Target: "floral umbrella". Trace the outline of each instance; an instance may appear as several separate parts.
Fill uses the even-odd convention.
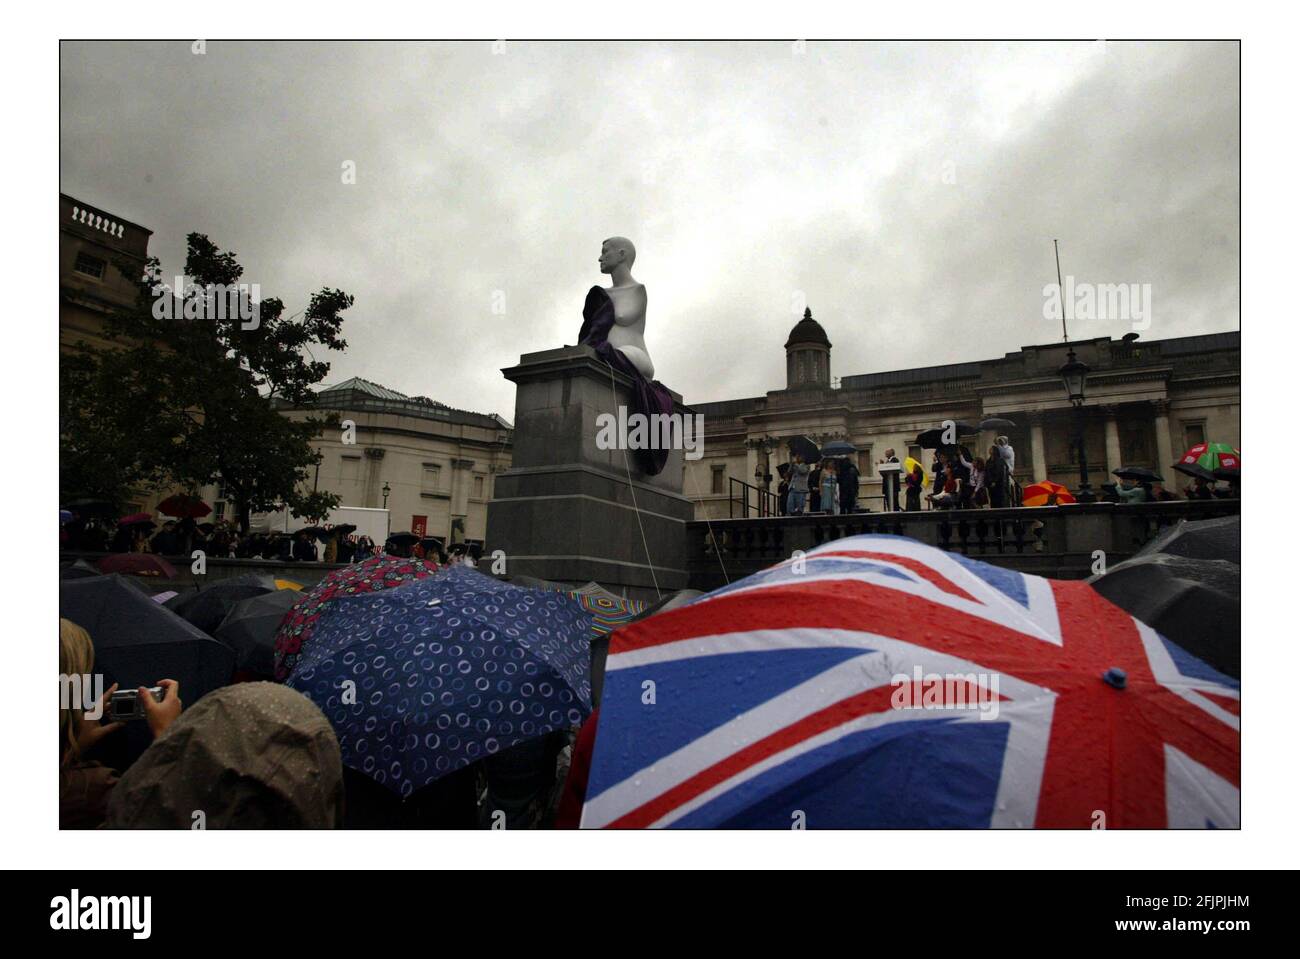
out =
[[[331,573],[307,593],[286,615],[275,637],[275,679],[283,683],[293,670],[326,604],[332,599],[389,589],[433,575],[438,569],[437,565],[419,560],[385,555],[369,559]]]

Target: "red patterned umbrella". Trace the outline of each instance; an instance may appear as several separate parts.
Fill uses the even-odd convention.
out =
[[[387,555],[369,559],[329,574],[303,597],[286,615],[275,637],[275,679],[283,683],[292,671],[327,603],[333,599],[389,589],[433,575],[438,569],[437,564],[415,559]]]

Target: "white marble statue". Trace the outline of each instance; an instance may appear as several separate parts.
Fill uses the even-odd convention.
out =
[[[607,342],[621,353],[648,381],[653,379],[654,369],[644,338],[647,295],[645,286],[635,281],[630,272],[636,256],[636,250],[631,241],[623,237],[613,237],[603,241],[599,262],[601,272],[610,275],[613,285],[606,290],[614,306],[615,322],[607,337]]]

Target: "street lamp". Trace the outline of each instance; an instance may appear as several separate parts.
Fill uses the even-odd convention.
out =
[[[1067,361],[1059,370],[1068,398],[1075,410],[1076,428],[1076,443],[1080,464],[1080,479],[1079,488],[1075,498],[1078,503],[1090,503],[1095,501],[1095,497],[1090,488],[1086,455],[1085,436],[1085,422],[1083,408],[1087,377],[1090,367],[1077,359],[1074,349],[1070,348],[1067,357]]]
[[[383,502],[384,508],[387,508],[387,501],[391,491],[390,485],[386,481],[382,488]]]

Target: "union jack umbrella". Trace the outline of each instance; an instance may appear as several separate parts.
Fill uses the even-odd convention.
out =
[[[668,612],[626,626],[613,633],[582,827],[808,828],[1025,827],[1052,828],[1236,828],[1240,819],[1240,686],[1104,599],[1084,582],[1051,580],[1002,569],[897,536],[861,536],[835,541]]]

